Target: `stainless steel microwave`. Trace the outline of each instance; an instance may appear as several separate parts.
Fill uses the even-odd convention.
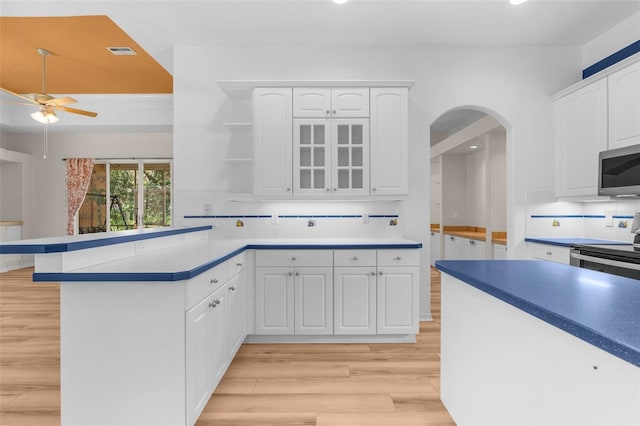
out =
[[[599,157],[598,195],[621,197],[640,197],[640,144],[631,146],[600,152]]]

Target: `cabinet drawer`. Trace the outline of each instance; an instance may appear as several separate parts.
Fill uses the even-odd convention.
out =
[[[570,249],[567,247],[563,247],[551,245],[531,243],[528,243],[530,256],[531,258],[545,260],[566,264],[569,264],[570,260]]]
[[[412,249],[391,249],[387,250],[377,250],[377,266],[415,266],[419,265],[419,254],[418,250]]]
[[[186,284],[186,308],[189,308],[210,294],[224,284],[227,279],[227,262],[225,262],[189,280]]]
[[[334,266],[339,267],[376,266],[376,250],[363,250],[334,250]]]
[[[245,269],[246,269],[246,256],[245,251],[229,259],[225,262],[227,265],[227,273],[228,277],[232,277]]]
[[[287,266],[333,266],[333,250],[258,250],[256,253],[256,267]]]

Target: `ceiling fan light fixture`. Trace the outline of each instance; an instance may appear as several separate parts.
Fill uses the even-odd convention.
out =
[[[519,5],[524,3],[528,0],[509,0],[509,3],[512,5]]]
[[[33,119],[38,122],[44,124],[51,124],[58,123],[59,119],[56,114],[52,111],[41,110],[30,114]]]

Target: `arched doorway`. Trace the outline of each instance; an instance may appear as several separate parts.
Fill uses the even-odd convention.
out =
[[[430,126],[431,153],[430,198],[431,236],[431,262],[440,259],[454,260],[461,259],[507,259],[507,184],[507,150],[508,124],[501,116],[485,108],[472,106],[452,108],[438,117]]]

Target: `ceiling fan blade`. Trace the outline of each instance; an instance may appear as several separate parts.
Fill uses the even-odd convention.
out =
[[[9,94],[20,98],[29,102],[31,103],[29,104],[39,104],[35,100],[29,97],[21,95],[7,89],[0,87],[0,90],[5,92]]]
[[[62,110],[68,112],[86,116],[91,117],[96,117],[97,113],[89,111],[73,108],[62,106],[56,105],[55,108],[59,110]]]
[[[45,102],[46,105],[61,106],[70,104],[75,103],[78,101],[71,97],[65,96],[66,97],[57,98],[53,98]]]

